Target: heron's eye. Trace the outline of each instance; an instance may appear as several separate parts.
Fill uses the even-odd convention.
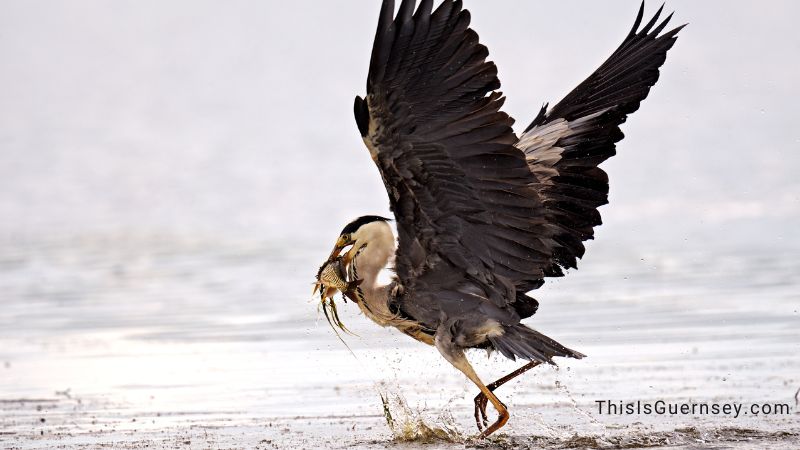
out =
[[[340,240],[345,243],[350,242],[351,238],[350,234],[345,234],[340,236]]]

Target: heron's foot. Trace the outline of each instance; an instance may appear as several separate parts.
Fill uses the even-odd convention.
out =
[[[480,392],[474,399],[475,408],[474,415],[477,427],[480,432],[479,438],[483,438],[487,436],[504,425],[510,416],[507,411],[506,405],[501,402],[503,410],[497,412],[499,413],[498,420],[489,427],[488,416],[486,410],[488,403],[488,399],[484,393]]]
[[[501,406],[502,408],[498,410],[498,418],[494,423],[487,427],[484,426],[487,422],[484,402],[482,410],[484,427],[481,431],[480,424],[479,427],[480,433],[478,436],[479,439],[483,439],[502,427],[506,424],[509,419],[510,415],[507,410],[506,405],[501,402]]]
[[[474,399],[475,408],[474,415],[479,432],[488,426],[488,417],[486,412],[486,408],[488,403],[488,398],[481,391]]]

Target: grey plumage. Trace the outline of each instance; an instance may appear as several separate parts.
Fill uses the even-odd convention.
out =
[[[384,181],[398,230],[394,280],[390,286],[363,291],[362,308],[369,316],[378,305],[386,311],[369,317],[385,326],[395,320],[420,326],[411,335],[435,346],[451,363],[473,380],[499,409],[498,399],[485,391],[463,355],[463,348],[493,348],[509,358],[551,363],[554,356],[584,357],[519,322],[537,312],[538,302],[526,293],[541,286],[546,277],[561,276],[564,268],[575,268],[585,249],[582,242],[593,237],[593,228],[601,223],[598,207],[607,202],[608,178],[598,165],[615,153],[615,143],[624,137],[619,127],[646,97],[681,26],[661,35],[671,16],[658,24],[661,9],[640,31],[643,3],[632,29],[618,49],[601,67],[549,111],[546,104],[519,139],[512,130],[513,120],[501,110],[504,102],[494,63],[486,61],[489,52],[469,26],[470,15],[459,0],[445,0],[434,10],[432,0],[423,0],[416,9],[414,0],[403,0],[395,17],[393,0],[383,0],[367,78],[367,95],[354,100],[356,124]],[[385,258],[372,256],[373,264],[386,263]],[[363,225],[375,220],[362,218],[355,221]],[[502,425],[499,420],[487,433]]]

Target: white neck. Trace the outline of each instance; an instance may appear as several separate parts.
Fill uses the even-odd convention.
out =
[[[363,296],[363,304],[359,301],[359,306],[367,316],[378,324],[385,325],[392,315],[388,306],[388,285],[380,285],[378,279],[381,271],[387,267],[395,252],[395,240],[390,226],[386,222],[379,221],[367,224],[361,227],[354,236],[355,240],[352,249],[348,252],[352,259],[351,265],[355,270],[357,278],[363,280],[360,286]]]

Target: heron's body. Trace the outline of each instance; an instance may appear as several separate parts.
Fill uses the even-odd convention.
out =
[[[397,282],[393,281],[389,284],[380,284],[379,279],[380,273],[387,267],[395,252],[395,239],[389,225],[384,221],[379,220],[368,224],[364,229],[362,243],[354,243],[353,248],[348,278],[363,280],[358,289],[351,293],[353,299],[367,318],[384,327],[391,326],[425,343],[433,344],[432,335],[419,321],[410,318],[399,312],[397,302],[399,290]],[[370,242],[364,246],[363,242]]]
[[[365,98],[356,97],[354,109],[358,129],[384,181],[397,224],[397,246],[387,219],[375,216],[362,216],[343,229],[330,260],[346,247],[352,246],[342,259],[347,264],[349,282],[358,282],[358,288],[345,291],[369,318],[383,326],[393,326],[416,339],[432,345],[482,390],[476,400],[476,419],[484,437],[504,425],[508,412],[491,390],[539,363],[551,363],[554,356],[581,358],[581,353],[571,350],[520,322],[537,311],[538,302],[526,293],[541,286],[546,277],[561,276],[564,268],[574,268],[585,250],[582,242],[593,237],[593,228],[601,223],[597,208],[607,202],[608,178],[597,165],[615,153],[615,143],[624,137],[618,127],[637,108],[659,76],[658,71],[680,27],[660,35],[670,18],[656,25],[661,10],[640,30],[643,6],[632,29],[619,48],[595,73],[548,111],[546,105],[519,137],[512,131],[513,120],[500,110],[504,100],[494,64],[485,60],[488,52],[469,25],[470,17],[460,1],[444,0],[434,12],[432,0],[423,0],[415,11],[415,0],[403,0],[395,18],[393,0],[384,0],[374,43]],[[463,354],[467,348],[494,349],[510,359],[523,358],[531,363],[488,386],[482,383]],[[393,259],[395,275],[388,285],[379,284],[379,274]],[[485,407],[488,399],[501,415],[493,425],[487,426]]]

